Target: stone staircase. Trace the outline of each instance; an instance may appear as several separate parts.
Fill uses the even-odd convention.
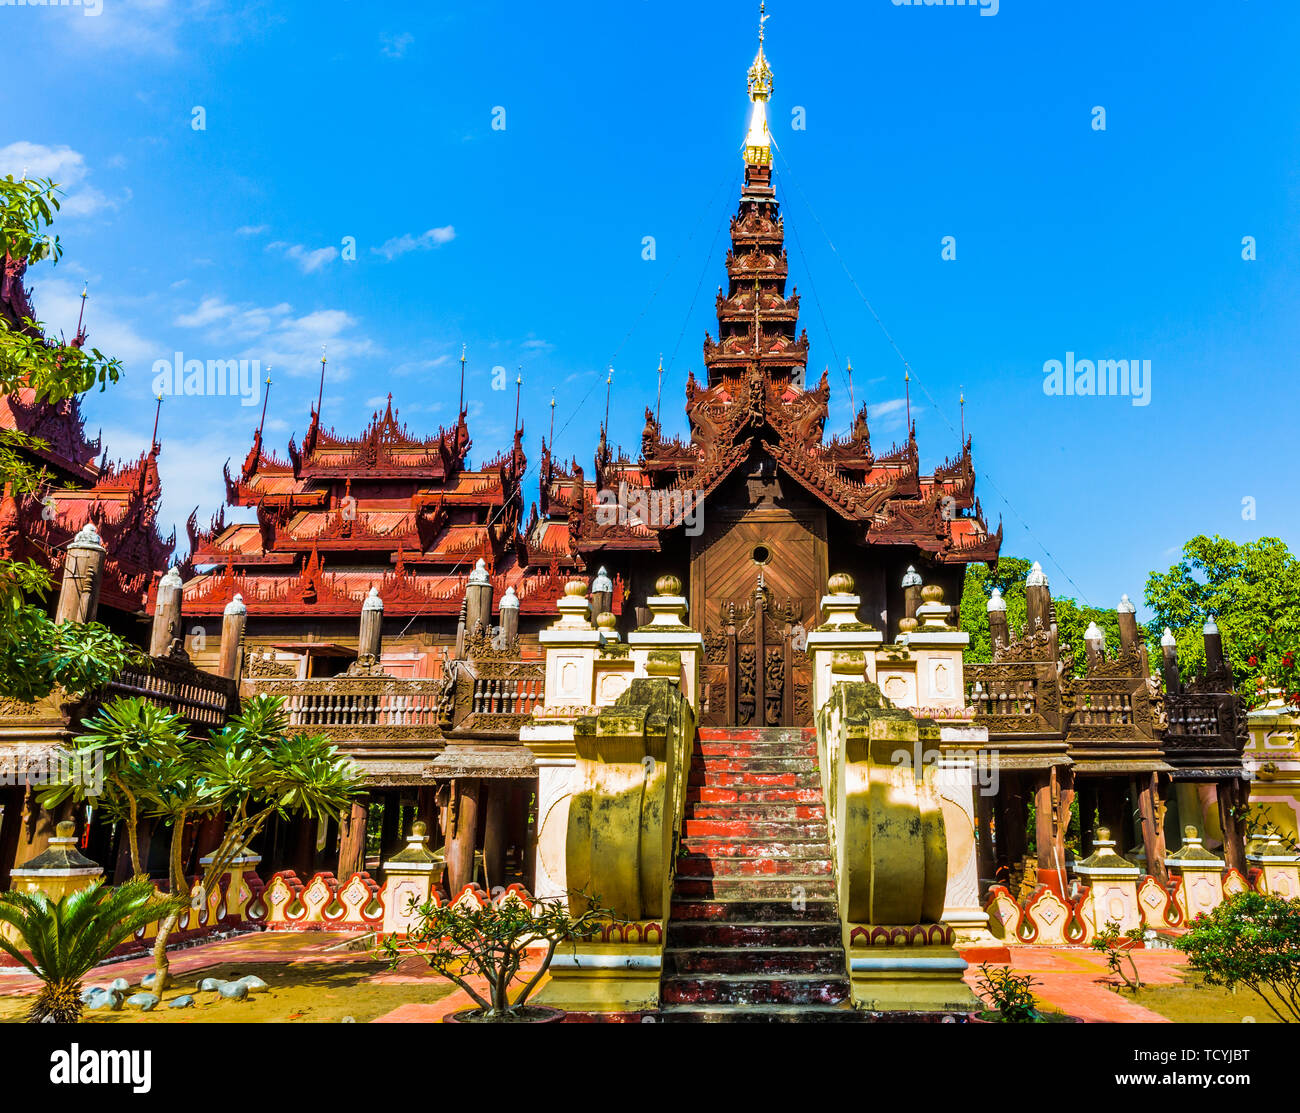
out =
[[[850,1004],[850,989],[838,915],[835,874],[812,730],[767,728],[726,730],[702,729],[689,780],[684,829],[666,937],[660,991],[660,1018],[665,1021],[797,1021],[858,1019]]]

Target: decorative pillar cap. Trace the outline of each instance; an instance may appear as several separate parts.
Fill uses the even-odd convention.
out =
[[[486,568],[486,561],[480,557],[477,561],[474,569],[469,576],[469,584],[474,585],[486,584],[490,583],[490,578]]]
[[[591,585],[591,590],[592,594],[601,593],[611,593],[613,590],[613,581],[609,576],[606,568],[601,566]]]
[[[922,578],[913,566],[909,566],[907,569],[902,581],[903,588],[922,586]]]
[[[241,593],[236,593],[230,602],[224,608],[223,615],[228,616],[243,616],[247,614],[247,608]]]
[[[362,611],[376,611],[383,612],[384,606],[376,588],[372,586],[369,591],[363,603]]]
[[[13,871],[13,876],[25,876],[35,874],[69,874],[84,875],[101,872],[99,865],[82,854],[76,844],[75,823],[69,819],[56,823],[56,832],[43,852]]]
[[[1031,586],[1050,587],[1049,581],[1039,562],[1035,561],[1026,579],[1026,586]]]
[[[1166,627],[1161,638],[1160,645],[1165,648],[1171,648],[1176,647],[1177,641],[1170,628]]]
[[[1105,642],[1105,636],[1103,632],[1094,621],[1089,623],[1084,635],[1085,641],[1096,642]]]
[[[1131,601],[1127,594],[1123,594],[1117,608],[1117,613],[1126,614],[1136,613],[1136,607]]]
[[[1211,614],[1208,618],[1203,628],[1203,634],[1212,636],[1220,634],[1215,615]]]
[[[93,523],[87,522],[78,532],[68,544],[67,548],[96,549],[102,551],[106,551],[101,537]]]
[[[998,612],[1006,612],[1007,608],[1006,603],[999,588],[995,587],[987,604],[986,610],[991,613]]]
[[[506,588],[499,604],[499,609],[518,609],[520,605],[520,601],[512,585],[511,586]]]
[[[183,587],[183,581],[177,567],[173,565],[164,573],[159,582],[159,588],[166,587],[179,589]]]

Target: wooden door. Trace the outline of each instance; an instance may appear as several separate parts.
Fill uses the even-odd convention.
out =
[[[710,525],[696,546],[692,561],[691,608],[706,637],[706,663],[702,689],[701,724],[728,727],[806,726],[811,724],[811,668],[803,640],[817,623],[818,601],[826,580],[825,515],[818,510],[799,511],[770,507],[731,512],[710,512]]]

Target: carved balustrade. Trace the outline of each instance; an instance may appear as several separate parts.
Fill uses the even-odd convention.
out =
[[[1015,662],[968,663],[964,667],[968,706],[975,707],[975,722],[986,727],[992,736],[1059,732],[1061,725],[1060,701],[1055,667],[1049,662]]]
[[[238,687],[235,681],[197,668],[182,656],[151,657],[146,664],[128,666],[94,702],[101,704],[119,696],[142,698],[181,715],[192,727],[216,729],[224,725],[228,716],[238,710]]]

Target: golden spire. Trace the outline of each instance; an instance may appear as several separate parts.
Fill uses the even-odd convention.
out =
[[[766,165],[771,163],[771,138],[767,121],[766,105],[771,95],[773,86],[772,71],[767,61],[763,48],[765,33],[763,25],[770,16],[765,13],[765,2],[760,4],[759,45],[754,61],[748,72],[748,93],[753,105],[749,129],[745,144],[745,161],[751,165]]]

